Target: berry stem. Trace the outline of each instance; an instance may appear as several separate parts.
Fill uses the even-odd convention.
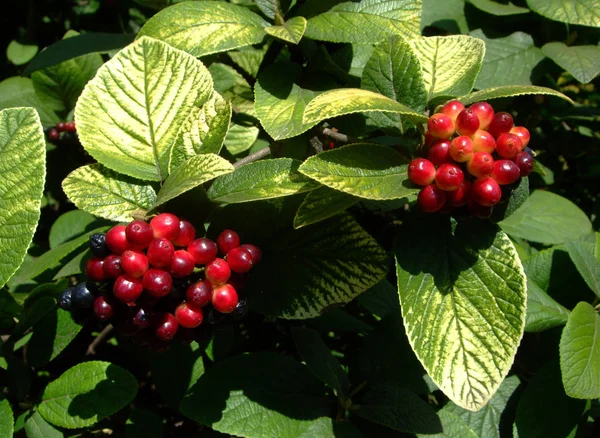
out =
[[[96,337],[89,345],[86,352],[85,356],[96,355],[96,349],[104,340],[108,338],[113,329],[114,328],[112,324],[108,324]]]

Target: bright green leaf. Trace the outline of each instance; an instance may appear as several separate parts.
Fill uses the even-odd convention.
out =
[[[36,94],[34,89],[32,80],[28,78],[18,77],[11,77],[0,82],[0,110],[10,108],[32,107],[36,110],[43,125],[53,125],[59,122],[59,118],[49,105]]]
[[[215,154],[202,154],[191,158],[176,168],[166,180],[158,194],[155,207],[164,203],[198,186],[219,176],[233,172],[234,169],[231,163]]]
[[[312,190],[319,186],[311,180],[297,171],[301,162],[288,158],[280,158],[254,162],[240,167],[234,172],[218,178],[208,190],[209,198],[216,202],[232,203],[245,202],[291,195]]]
[[[28,63],[37,53],[39,49],[38,45],[32,44],[23,44],[13,39],[8,45],[6,49],[6,56],[9,61],[15,65],[22,65]]]
[[[336,190],[323,186],[309,192],[299,208],[294,219],[294,228],[300,228],[329,218],[336,215],[357,203],[360,199],[341,191]]]
[[[471,91],[481,67],[485,51],[485,45],[481,40],[465,35],[423,37],[410,41],[414,51],[422,66],[424,83],[427,93],[427,100],[430,101],[436,97],[451,96],[459,96]]]
[[[238,50],[228,51],[227,54],[235,64],[236,64],[243,70],[248,73],[251,77],[256,78],[260,66],[265,56],[268,45],[266,45],[260,48],[248,47],[244,47]]]
[[[451,224],[448,218],[404,222],[398,237],[396,251],[398,286],[402,312],[408,337],[415,352],[432,379],[453,402],[466,409],[476,411],[482,408],[498,389],[509,370],[523,333],[526,310],[526,278],[515,248],[509,238],[492,224],[476,220]]]
[[[26,421],[24,427],[28,438],[62,438],[64,437],[63,433],[56,429],[47,422],[44,419],[36,410]]]
[[[502,229],[512,236],[535,242],[551,245],[563,243],[567,241],[576,239],[592,232],[592,225],[585,213],[569,200],[553,193],[545,191],[538,190],[533,192],[527,201],[509,217],[499,223]]]
[[[579,81],[583,83],[588,83],[594,79],[600,72],[600,48],[592,45],[580,46],[567,46],[563,43],[559,42],[546,43],[542,48],[543,54],[551,59],[568,72]]]
[[[466,105],[477,102],[509,97],[513,97],[525,95],[546,95],[555,96],[565,100],[571,103],[574,103],[569,97],[555,90],[548,88],[530,85],[508,85],[506,86],[493,87],[485,89],[460,97],[459,100]]]
[[[52,225],[49,235],[49,244],[51,249],[74,238],[84,233],[88,226],[92,225],[97,219],[91,214],[81,210],[72,210],[63,214],[57,218]]]
[[[597,27],[600,26],[600,0],[571,0],[567,1],[561,0],[526,0],[529,8],[541,15],[552,20],[572,24]]]
[[[407,175],[407,164],[405,158],[392,148],[382,145],[362,143],[357,143],[325,152],[309,158],[300,166],[299,171],[326,186],[362,198],[379,200],[404,198],[416,194],[420,189],[409,182]]]
[[[294,44],[298,44],[302,38],[306,29],[307,21],[304,17],[293,17],[285,22],[283,25],[277,26],[269,26],[264,29],[266,33],[277,38]]]
[[[212,96],[212,80],[208,71],[197,59],[164,43],[146,37],[140,39],[120,52],[100,68],[95,78],[87,84],[75,107],[75,116],[80,141],[86,150],[102,164],[118,172],[141,179],[160,181],[166,179],[171,151],[180,127],[188,117],[193,108],[204,104]]]
[[[508,16],[529,13],[529,9],[513,5],[509,0],[508,4],[504,3],[500,3],[496,1],[490,0],[465,0],[474,6],[479,9],[487,13],[497,16]]]
[[[103,218],[116,221],[129,222],[131,218],[131,214],[135,212],[147,212],[155,204],[157,196],[151,185],[147,183],[118,173],[98,164],[94,164],[78,168],[69,174],[62,184],[63,190],[71,201],[80,209]]]
[[[232,155],[237,155],[250,149],[257,139],[259,134],[259,128],[252,126],[248,126],[232,123],[230,127],[224,142],[227,149]]]
[[[14,419],[12,410],[9,401],[0,396],[0,436],[10,438],[13,436],[14,424]]]
[[[10,279],[20,266],[31,243],[40,215],[41,199],[45,182],[46,167],[45,141],[39,117],[32,108],[14,108],[0,111],[0,182],[0,285],[4,285]]]
[[[90,426],[105,417],[114,414],[132,401],[137,392],[138,384],[134,376],[126,370],[118,366],[107,362],[95,361],[89,361],[74,366],[66,371],[59,377],[48,385],[44,391],[38,409],[43,418],[50,423],[57,426],[72,429]]]
[[[361,43],[378,43],[390,34],[397,34],[404,38],[414,38],[420,34],[421,0],[363,0],[358,2],[346,2],[335,5],[326,12],[308,19],[308,24],[305,36],[311,39],[334,42]]]
[[[600,262],[594,255],[595,243],[579,241],[566,242],[565,247],[577,269],[590,288],[596,295],[600,297]]]
[[[260,43],[265,35],[264,28],[270,24],[253,12],[245,7],[219,1],[208,2],[186,2],[174,5],[163,10],[148,20],[141,30],[138,36],[149,36],[163,41],[196,57],[204,56],[213,53],[226,51],[236,48]]]

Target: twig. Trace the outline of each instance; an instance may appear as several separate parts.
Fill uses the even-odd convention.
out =
[[[278,144],[276,142],[262,149],[258,150],[258,151],[243,158],[233,164],[233,168],[238,168],[246,164],[256,161],[273,154],[275,148],[276,148]]]
[[[345,134],[335,131],[329,128],[324,128],[322,132],[325,136],[332,138],[334,140],[344,143],[353,143],[357,141],[359,141],[358,140]]]
[[[323,144],[319,138],[317,137],[319,136],[313,136],[309,141],[311,146],[316,154],[323,152]]]
[[[112,324],[108,324],[96,337],[90,344],[86,352],[86,356],[92,355],[96,355],[96,347],[106,339],[110,334],[113,329],[114,328]]]

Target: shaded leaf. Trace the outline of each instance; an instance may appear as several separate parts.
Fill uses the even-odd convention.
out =
[[[510,2],[510,0],[507,4],[491,0],[465,0],[480,10],[493,15],[498,16],[508,16],[529,13],[529,9],[517,6]]]
[[[49,241],[50,248],[53,248],[74,238],[84,233],[86,229],[96,221],[96,218],[91,214],[81,210],[72,210],[63,214],[56,219],[50,228]]]
[[[294,218],[294,228],[300,228],[329,218],[336,215],[359,202],[359,198],[357,198],[344,192],[332,189],[328,187],[323,186],[309,192],[300,206]]]
[[[572,241],[565,244],[565,248],[574,264],[586,283],[595,294],[600,297],[600,262],[594,255],[595,244],[593,243],[580,241]]]
[[[60,121],[59,118],[49,105],[36,94],[34,89],[32,80],[28,78],[18,77],[11,77],[0,82],[0,110],[11,108],[33,107],[37,112],[40,120],[43,125],[54,125]]]
[[[559,42],[553,42],[543,45],[542,50],[543,54],[551,59],[561,67],[566,70],[579,81],[583,83],[588,83],[596,77],[600,72],[600,48],[592,45],[580,46],[567,46],[563,43]]]

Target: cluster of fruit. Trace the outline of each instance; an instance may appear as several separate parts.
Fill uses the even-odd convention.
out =
[[[60,139],[63,132],[72,133],[76,133],[76,126],[74,121],[69,122],[59,122],[53,127],[47,130],[46,133],[48,140],[52,142],[56,141]]]
[[[239,320],[247,311],[247,301],[240,294],[250,269],[261,260],[260,249],[250,244],[241,245],[239,235],[231,230],[224,230],[215,242],[207,238],[197,238],[193,224],[169,213],[161,213],[148,223],[137,219],[126,225],[116,225],[105,234],[94,234],[90,236],[90,247],[93,257],[87,262],[85,272],[88,280],[62,292],[57,305],[66,310],[91,309],[99,321],[112,321],[124,334],[133,335],[142,343],[163,342],[171,341],[177,333],[200,326],[206,315],[207,323],[217,323],[225,313]],[[217,257],[219,252],[224,258]]]
[[[501,201],[503,194],[501,186],[510,186],[533,171],[534,162],[529,147],[530,133],[525,127],[515,126],[511,115],[505,112],[495,113],[491,105],[486,102],[473,103],[468,109],[459,101],[451,101],[442,107],[441,111],[431,116],[428,121],[425,139],[427,158],[416,158],[408,165],[408,177],[415,184],[423,187],[418,196],[417,203],[423,212],[450,212],[453,208],[467,206],[470,214],[479,217],[489,217],[495,204]]]

